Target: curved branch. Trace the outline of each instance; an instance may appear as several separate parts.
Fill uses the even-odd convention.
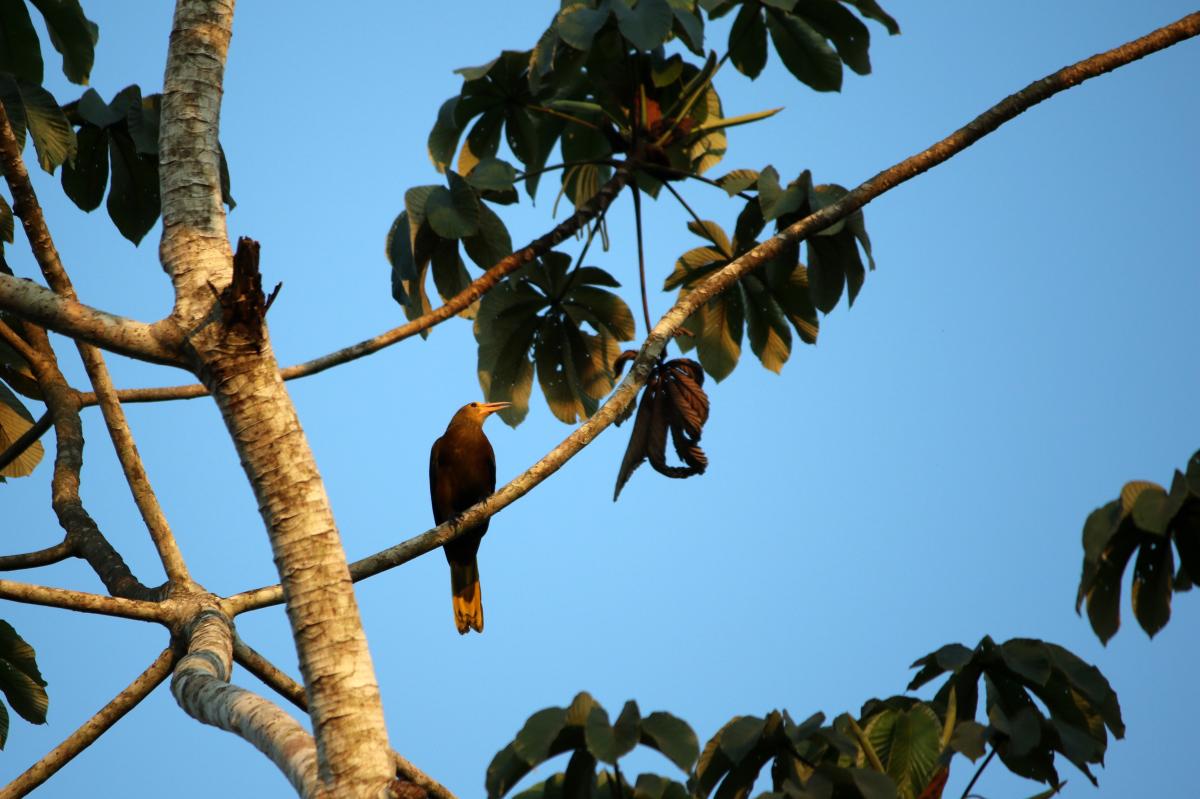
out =
[[[214,611],[202,611],[190,631],[187,655],[180,660],[171,683],[172,693],[183,710],[197,720],[240,736],[257,748],[277,766],[301,796],[312,797],[319,795],[321,786],[317,769],[317,750],[313,739],[293,717],[269,701],[249,691],[229,683],[234,637],[228,619]]]
[[[297,682],[237,636],[234,637],[233,660],[244,667],[259,679],[302,711],[307,712],[308,706],[304,688]],[[399,776],[423,789],[435,799],[458,799],[448,789],[422,771],[401,755],[393,751],[392,753]]]
[[[77,340],[77,347],[95,391],[117,455],[136,504],[149,531],[169,579],[174,582],[190,584],[191,580],[181,554],[149,481],[122,409],[114,396],[115,390],[102,354],[94,345]],[[15,213],[20,217],[33,253],[45,278],[56,294],[69,301],[76,301],[76,295],[49,230],[5,112],[0,108],[0,159],[5,167],[4,174],[15,201]],[[37,356],[31,351],[24,354],[27,360]],[[175,343],[174,351],[178,351],[180,340]]]
[[[437,308],[411,321],[373,337],[320,357],[281,369],[280,376],[285,380],[307,377],[376,352],[427,330],[467,308],[512,272],[550,250],[604,212],[630,179],[631,172],[628,164],[622,163],[608,182],[583,206],[548,233],[504,258],[471,283],[462,291]],[[153,402],[201,397],[208,393],[202,384],[163,387],[126,389],[117,391],[117,398],[124,403]],[[81,405],[92,405],[97,400],[93,394],[80,393]]]
[[[169,621],[166,609],[159,603],[101,595],[78,591],[29,584],[0,579],[0,598],[26,603],[144,621],[165,622]]]
[[[0,799],[13,799],[27,795],[47,780],[77,755],[89,746],[162,683],[170,673],[175,661],[175,654],[172,647],[167,646],[142,674],[62,742],[11,782],[0,791]]]
[[[39,567],[54,564],[74,556],[74,548],[68,540],[65,539],[57,544],[34,552],[4,556],[0,556],[0,571],[9,571]]]
[[[779,255],[786,245],[799,241],[839,221],[883,193],[941,163],[1031,107],[1057,93],[1200,33],[1200,13],[1194,13],[1136,40],[1074,64],[1033,83],[1005,99],[963,127],[923,151],[875,175],[836,202],[795,223],[723,267],[677,302],[659,321],[644,342],[629,374],[597,412],[533,465],[487,499],[471,507],[459,517],[394,546],[350,564],[352,580],[358,581],[396,566],[439,547],[511,504],[560,468],[618,418],[635,397],[671,336],[701,304],[732,286],[738,279]],[[275,584],[226,597],[220,605],[232,615],[276,604],[282,600],[281,587]]]

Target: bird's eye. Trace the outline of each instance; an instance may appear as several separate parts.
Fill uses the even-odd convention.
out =
[[[474,408],[478,407],[478,403],[476,402],[472,402],[470,405],[470,407]]]

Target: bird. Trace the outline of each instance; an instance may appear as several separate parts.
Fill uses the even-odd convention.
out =
[[[496,463],[493,448],[481,428],[488,416],[510,406],[510,402],[472,402],[457,410],[443,435],[435,441],[431,449],[429,474],[432,505],[435,522],[439,525],[456,517],[494,492],[496,477]],[[484,624],[477,556],[481,540],[488,528],[489,520],[485,519],[443,546],[450,569],[454,618],[458,632],[463,635],[472,630],[482,633]]]

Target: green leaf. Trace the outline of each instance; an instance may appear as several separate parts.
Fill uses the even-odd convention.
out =
[[[726,378],[736,366],[740,356],[743,331],[744,315],[739,296],[727,293],[710,299],[700,310],[703,326],[698,338],[697,347],[701,363],[706,371],[719,382]]]
[[[489,799],[498,799],[509,791],[531,769],[517,754],[513,744],[509,744],[495,755],[488,767],[485,778],[485,785]]]
[[[571,316],[578,316],[580,320],[592,323],[598,333],[611,335],[619,341],[628,341],[634,337],[635,322],[632,311],[622,298],[615,294],[592,286],[578,286],[569,291],[563,301],[563,307]]]
[[[758,744],[762,737],[766,722],[761,718],[753,716],[741,716],[733,718],[721,731],[719,737],[719,747],[732,764],[739,764]]]
[[[1174,564],[1173,551],[1169,540],[1163,536],[1155,536],[1143,540],[1135,563],[1131,596],[1134,613],[1141,627],[1151,638],[1166,625],[1170,618]]]
[[[468,237],[477,233],[479,229],[480,203],[478,197],[468,183],[456,173],[447,171],[449,188],[437,187],[431,190],[426,198],[424,208],[425,216],[434,232],[441,237],[447,239],[458,239]]]
[[[29,0],[40,11],[45,21],[52,45],[63,57],[63,73],[72,83],[87,85],[94,60],[94,48],[98,38],[98,27],[85,17],[78,0]]]
[[[973,762],[984,755],[987,739],[987,727],[973,720],[967,720],[958,722],[955,728],[950,741],[950,748],[966,756]]]
[[[650,51],[662,44],[670,33],[674,15],[667,0],[636,0],[636,5],[631,8],[623,2],[616,2],[612,7],[618,21],[618,27],[621,33],[637,50]]]
[[[85,123],[77,133],[77,151],[74,159],[63,165],[61,180],[64,192],[80,209],[89,212],[98,208],[103,200],[109,177],[109,149],[108,134],[104,129]]]
[[[504,113],[499,107],[487,111],[480,116],[470,130],[459,156],[458,165],[459,174],[469,174],[481,160],[494,158],[498,150],[504,119]]]
[[[869,56],[870,33],[866,26],[846,8],[837,2],[809,3],[797,7],[796,13],[800,15],[822,35],[833,42],[839,56],[844,63],[860,75],[870,74],[871,68]]]
[[[479,208],[479,228],[477,234],[462,239],[465,250],[472,261],[481,268],[490,269],[512,253],[513,249],[511,238],[502,220],[487,205],[480,203]]]
[[[819,91],[840,91],[842,78],[841,60],[824,38],[804,19],[795,15],[767,8],[767,25],[772,41],[786,68],[800,81]]]
[[[574,751],[562,776],[562,799],[592,799],[596,779],[595,770],[597,764],[596,757],[587,749],[581,748]],[[604,712],[597,707],[598,712]]]
[[[39,165],[47,172],[52,174],[57,167],[75,155],[76,140],[74,131],[55,98],[42,87],[32,84],[16,82],[24,109],[25,121],[37,153]]]
[[[1166,534],[1171,515],[1166,513],[1167,507],[1167,492],[1162,487],[1149,482],[1138,494],[1133,504],[1131,514],[1134,522],[1142,531],[1162,536]]]
[[[921,791],[933,776],[941,750],[941,722],[935,711],[925,703],[917,703],[907,710],[887,709],[871,718],[864,728],[864,732],[901,796],[914,797]],[[865,757],[860,754],[858,767],[867,766]]]
[[[508,401],[514,404],[498,414],[510,426],[516,427],[527,414],[534,370],[529,355],[540,321],[538,314],[550,301],[514,275],[503,281],[482,298],[475,320],[474,331],[478,345],[478,377],[485,396],[490,401]]]
[[[690,726],[680,719],[665,712],[656,712],[651,714],[642,721],[642,743],[659,751],[683,771],[689,772],[699,753],[699,748],[696,736]]]
[[[757,356],[764,367],[778,374],[791,354],[791,333],[780,305],[768,292],[757,276],[750,274],[738,282],[742,292],[747,334],[752,352]]]
[[[594,706],[591,711],[585,725],[585,739],[588,751],[598,759],[611,764],[615,764],[622,753],[618,751],[615,734],[613,728],[610,724],[607,713],[602,707]]]
[[[440,239],[434,248],[431,265],[435,286],[441,298],[446,301],[460,293],[470,285],[471,279],[458,252],[458,243],[453,240]],[[478,307],[478,300],[459,313],[462,318],[473,319]]]
[[[565,6],[559,13],[554,26],[562,40],[575,49],[585,51],[591,48],[594,37],[607,20],[610,12],[606,5],[599,9],[594,9],[583,3],[576,3]]]
[[[3,702],[0,702],[0,750],[2,750],[7,741],[10,723],[9,715],[6,707]]]
[[[891,36],[900,34],[900,28],[896,20],[886,13],[875,0],[843,0],[857,8],[863,16],[877,21],[884,25]]]
[[[503,195],[512,194],[512,202],[516,202],[516,193],[514,186],[517,176],[515,168],[507,162],[496,158],[490,157],[480,160],[466,176],[468,183],[481,192],[495,192]]]
[[[694,3],[689,0],[668,0],[675,19],[674,32],[695,55],[704,57],[704,25],[702,17],[694,11]]]
[[[809,344],[815,344],[819,333],[819,319],[809,293],[808,271],[803,265],[796,263],[790,264],[785,260],[773,260],[764,267],[764,280],[768,290],[802,340]]]
[[[11,73],[21,80],[36,84],[42,84],[44,68],[38,36],[26,7],[24,0],[0,0],[0,72]]]
[[[460,96],[454,96],[445,101],[440,108],[434,125],[429,135],[427,144],[429,156],[438,172],[444,172],[452,162],[462,131],[456,120],[456,111],[460,100]]]
[[[616,757],[621,757],[634,749],[640,737],[640,724],[641,720],[639,707],[635,701],[630,700],[626,702],[613,727],[616,750]]]
[[[36,663],[35,650],[17,634],[13,627],[6,622],[0,620],[0,687],[12,708],[24,719],[34,724],[45,724],[48,705],[48,696],[45,690],[46,682],[42,677]]]
[[[747,2],[742,5],[731,29],[728,42],[730,59],[737,70],[751,79],[757,78],[767,62],[767,32],[761,8],[757,3]]]
[[[535,766],[545,760],[549,753],[551,745],[562,729],[566,721],[566,710],[555,707],[541,710],[531,715],[513,742],[514,750],[528,765]]]
[[[157,164],[157,157],[139,154],[129,134],[119,129],[111,129],[109,133],[109,150],[111,161],[111,186],[107,201],[107,211],[121,234],[136,245],[154,225],[160,213],[160,203]]]
[[[0,381],[0,452],[4,451],[33,426],[35,420],[16,395]],[[0,477],[21,477],[29,475],[42,459],[44,454],[44,449],[41,441],[36,441],[0,471]],[[3,653],[3,641],[0,637],[0,657]]]
[[[888,776],[872,770],[857,768],[846,769],[850,772],[854,784],[864,799],[896,799],[897,795],[896,787]]]
[[[755,170],[740,169],[731,171],[716,181],[721,188],[731,197],[755,185],[760,174]]]
[[[724,230],[715,222],[707,220],[689,221],[687,227],[689,231],[715,245],[721,256],[729,260],[734,256],[732,246]]]

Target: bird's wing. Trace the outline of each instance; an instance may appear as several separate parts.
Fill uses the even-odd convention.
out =
[[[440,438],[434,442],[430,454],[429,477],[431,501],[436,524],[440,524],[444,521],[445,515],[439,507],[439,455],[442,439]]]

